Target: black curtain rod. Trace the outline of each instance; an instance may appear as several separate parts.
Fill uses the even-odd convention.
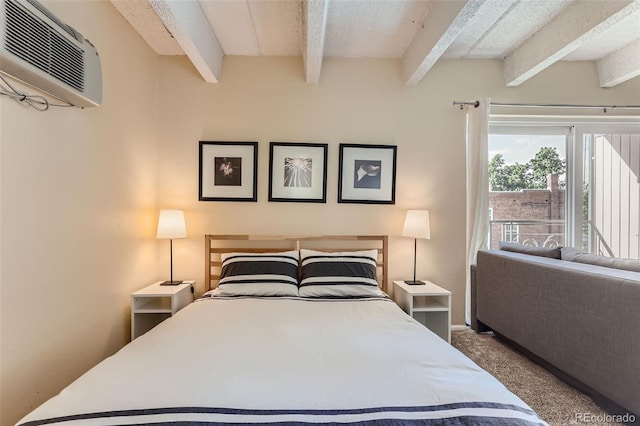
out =
[[[573,108],[578,109],[602,109],[605,113],[609,110],[618,109],[640,109],[640,105],[587,105],[565,104],[535,104],[513,103],[509,103],[491,102],[491,106],[502,107],[511,107],[534,108],[565,108],[569,109]],[[477,99],[476,101],[453,101],[453,105],[459,105],[461,110],[465,105],[472,106],[475,108],[479,107],[480,103]]]

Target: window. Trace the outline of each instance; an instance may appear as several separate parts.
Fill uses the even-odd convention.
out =
[[[580,132],[584,155],[583,169],[581,186],[582,194],[582,204],[578,222],[579,230],[578,241],[583,249],[605,256],[640,259],[640,133],[615,133],[626,130],[619,128],[607,133],[592,133],[590,128]]]
[[[504,223],[502,226],[502,240],[509,242],[519,242],[519,225],[515,223]]]
[[[515,242],[536,246],[556,246],[563,245],[565,238],[564,234],[566,197],[566,153],[571,130],[569,126],[491,126],[489,138],[489,206],[492,211],[490,222],[490,236],[491,248],[497,248],[500,240]]]
[[[635,121],[617,117],[615,122],[594,123],[588,118],[568,122],[562,118],[508,118],[497,116],[492,118],[489,134],[489,203],[491,211],[489,240],[492,248],[497,248],[499,240],[514,241],[530,245],[551,247],[568,245],[606,256],[640,258],[640,125]]]

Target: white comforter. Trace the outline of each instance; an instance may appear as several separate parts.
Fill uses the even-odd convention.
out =
[[[22,425],[54,424],[89,425],[178,422],[182,424],[253,423],[322,423],[333,422],[367,424],[544,424],[527,405],[491,376],[440,338],[405,314],[389,299],[313,301],[299,299],[207,298],[192,304],[95,367],[21,421]]]

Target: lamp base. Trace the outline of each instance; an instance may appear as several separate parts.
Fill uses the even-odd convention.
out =
[[[162,286],[167,286],[178,285],[183,283],[183,281],[165,281],[159,284]]]
[[[422,281],[419,281],[419,280],[417,281],[403,281],[408,285],[423,285],[426,284]]]

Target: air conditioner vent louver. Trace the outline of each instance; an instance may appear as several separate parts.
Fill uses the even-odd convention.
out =
[[[0,0],[0,72],[43,93],[75,106],[84,107],[97,107],[102,101],[102,74],[100,58],[95,46],[79,32],[54,15],[36,0]],[[28,93],[27,87],[24,93]]]
[[[79,91],[84,91],[84,73],[83,51],[60,34],[53,28],[45,22],[37,19],[34,15],[29,13],[17,4],[10,0],[5,0],[6,25],[4,37],[6,50],[15,55],[49,75]]]
[[[73,28],[59,20],[56,16],[51,13],[39,3],[34,0],[27,0],[29,4],[30,4],[37,9],[44,15],[54,22],[63,30],[68,34],[80,42],[83,40],[79,35]]]

